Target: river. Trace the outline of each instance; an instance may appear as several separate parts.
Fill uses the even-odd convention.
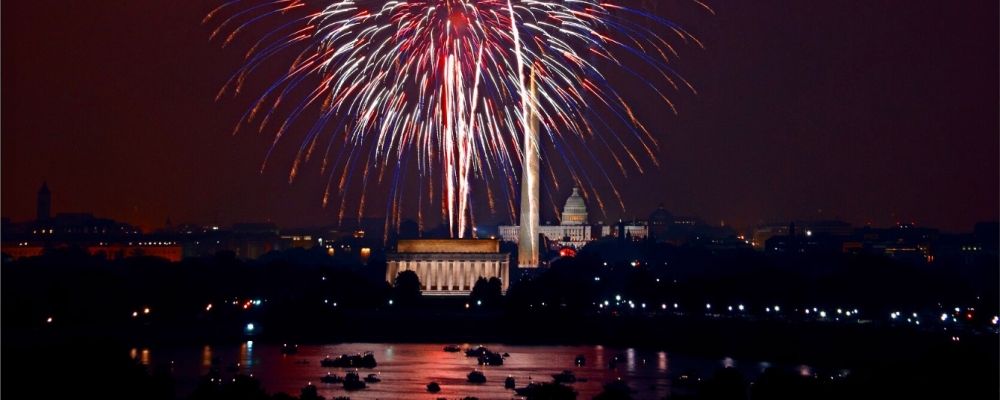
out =
[[[239,372],[260,379],[263,387],[270,395],[281,391],[298,397],[303,387],[311,383],[317,387],[319,395],[329,399],[344,395],[354,399],[427,399],[475,397],[481,400],[522,398],[512,390],[504,388],[504,378],[513,377],[519,389],[531,382],[553,382],[552,375],[567,370],[574,373],[579,381],[569,384],[578,394],[578,399],[590,399],[601,392],[603,383],[618,379],[625,381],[634,391],[632,395],[635,399],[660,399],[682,389],[671,387],[671,378],[694,369],[705,379],[710,377],[716,369],[731,366],[739,370],[747,381],[752,380],[771,364],[759,361],[739,361],[729,358],[719,359],[697,358],[654,351],[600,346],[507,345],[496,343],[456,343],[464,352],[446,352],[442,349],[448,344],[348,343],[321,345],[299,345],[297,354],[281,354],[281,344],[247,341],[239,344],[203,346],[134,348],[131,354],[150,368],[169,367],[175,380],[177,395],[186,397],[193,392],[199,381],[212,367],[213,358],[218,358],[224,379],[231,379],[235,372],[227,367],[238,366]],[[327,357],[336,358],[344,354],[373,352],[378,367],[369,369],[361,368],[357,371],[362,377],[376,373],[382,382],[369,383],[365,389],[348,391],[339,384],[320,383],[320,378],[329,372],[342,376],[351,369],[322,367],[320,361]],[[500,366],[479,366],[476,357],[467,357],[463,350],[481,345],[495,352],[510,354]],[[849,370],[817,371],[806,365],[788,366],[774,365],[779,368],[796,371],[804,375],[823,374],[846,375]],[[466,376],[475,369],[481,370],[487,378],[486,383],[470,383]],[[429,393],[425,386],[432,381],[439,382],[441,392]],[[585,356],[586,364],[578,367],[574,362],[576,355]],[[608,365],[617,355],[625,356],[613,369]]]

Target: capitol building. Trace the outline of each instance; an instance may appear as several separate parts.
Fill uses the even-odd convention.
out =
[[[589,223],[587,209],[583,199],[580,195],[578,187],[574,187],[572,193],[564,205],[559,225],[539,225],[539,232],[551,241],[556,242],[563,247],[580,248],[590,241],[594,239],[593,233],[604,233],[602,232],[592,232],[592,227]],[[500,225],[499,230],[499,235],[503,241],[517,241],[519,232],[519,226],[513,225]]]

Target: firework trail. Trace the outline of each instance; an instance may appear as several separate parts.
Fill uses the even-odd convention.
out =
[[[634,166],[642,172],[641,157],[655,161],[656,140],[609,83],[606,74],[631,74],[643,82],[672,110],[673,105],[659,87],[691,87],[667,65],[677,55],[673,46],[650,29],[649,21],[671,33],[672,39],[701,46],[695,38],[669,21],[643,11],[596,0],[433,0],[411,1],[359,0],[235,0],[221,5],[204,18],[216,26],[210,37],[222,38],[224,46],[257,23],[269,27],[247,51],[244,64],[218,93],[240,93],[249,75],[266,62],[294,57],[286,71],[253,102],[233,132],[251,126],[261,132],[270,126],[276,133],[262,169],[282,136],[288,134],[297,120],[311,121],[289,174],[290,182],[299,173],[300,165],[322,152],[321,172],[329,176],[322,204],[327,205],[333,192],[341,198],[338,219],[345,217],[344,194],[353,185],[360,185],[360,218],[368,185],[391,179],[391,198],[386,207],[393,224],[397,224],[403,201],[402,188],[411,156],[419,170],[421,191],[440,196],[442,216],[455,236],[462,237],[472,223],[470,183],[475,180],[498,181],[509,212],[514,215],[518,160],[529,113],[537,113],[543,135],[555,145],[554,155],[566,163],[576,186],[597,179],[612,181],[589,148],[607,148],[621,173]],[[645,77],[622,61],[622,56],[652,66],[655,73]],[[537,99],[527,98],[525,73],[530,68],[537,78]],[[612,128],[610,118],[627,127],[625,135],[640,144],[633,149]],[[586,154],[579,155],[567,150],[571,144],[582,145]],[[485,185],[492,210],[495,189]],[[586,166],[598,165],[598,174],[587,174]],[[604,209],[603,199],[593,191],[600,208]],[[618,203],[625,207],[619,194],[614,191]],[[423,214],[418,197],[418,216]]]

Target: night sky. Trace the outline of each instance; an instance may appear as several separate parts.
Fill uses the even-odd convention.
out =
[[[680,59],[670,64],[698,91],[668,91],[678,110],[676,115],[637,94],[630,102],[659,139],[658,166],[617,181],[626,210],[611,203],[603,215],[589,202],[592,222],[646,216],[661,202],[675,215],[694,216],[740,228],[773,221],[833,219],[882,227],[906,221],[951,232],[971,232],[974,222],[997,219],[1000,203],[1000,103],[998,99],[998,3],[994,1],[783,1],[705,0],[716,15],[687,0],[661,0],[656,11],[696,36],[706,48],[679,44]],[[15,221],[34,220],[36,192],[45,180],[52,192],[52,212],[88,212],[155,230],[169,217],[173,223],[273,221],[282,227],[318,226],[335,222],[336,207],[321,207],[326,178],[312,162],[291,185],[287,178],[298,142],[280,145],[264,171],[260,169],[274,132],[232,131],[253,95],[213,100],[217,92],[242,63],[243,46],[223,47],[200,21],[219,1],[9,1],[0,15],[3,95],[2,124],[2,215]],[[509,222],[511,216],[501,208],[494,216],[480,206],[476,212],[477,222]],[[561,206],[572,187],[564,184],[554,196]],[[550,204],[542,221],[555,217]],[[385,207],[375,206],[368,213],[379,215]]]

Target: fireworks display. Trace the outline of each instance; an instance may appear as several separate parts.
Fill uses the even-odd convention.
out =
[[[548,161],[564,161],[575,185],[592,188],[593,180],[612,180],[594,153],[608,153],[621,173],[632,167],[642,171],[641,157],[655,161],[656,140],[610,83],[608,74],[628,74],[643,84],[663,102],[665,110],[674,108],[663,89],[691,88],[668,65],[677,55],[672,42],[701,44],[677,25],[641,8],[630,8],[615,1],[579,0],[434,0],[412,1],[358,0],[237,0],[223,4],[207,15],[203,21],[214,28],[212,36],[227,45],[242,33],[263,26],[264,33],[252,38],[245,62],[218,94],[239,93],[250,75],[265,63],[287,59],[283,74],[257,97],[235,128],[271,129],[275,134],[271,151],[281,138],[303,122],[304,137],[290,172],[291,181],[310,158],[320,157],[320,170],[328,178],[323,203],[340,198],[338,218],[345,218],[345,195],[358,193],[363,211],[368,186],[386,181],[393,189],[386,205],[387,223],[397,224],[404,197],[403,183],[412,160],[420,180],[420,195],[414,200],[422,220],[422,199],[439,197],[442,216],[454,236],[462,237],[473,224],[471,183],[477,179],[495,183],[481,185],[493,211],[495,197],[514,215],[520,148],[531,111],[539,117],[540,137],[556,150],[542,153]],[[534,72],[538,95],[529,97],[526,79]],[[602,197],[592,190],[592,198],[603,209]],[[588,149],[581,154],[568,150],[574,146]],[[641,72],[629,64],[648,65]],[[624,207],[617,190],[614,197]]]

